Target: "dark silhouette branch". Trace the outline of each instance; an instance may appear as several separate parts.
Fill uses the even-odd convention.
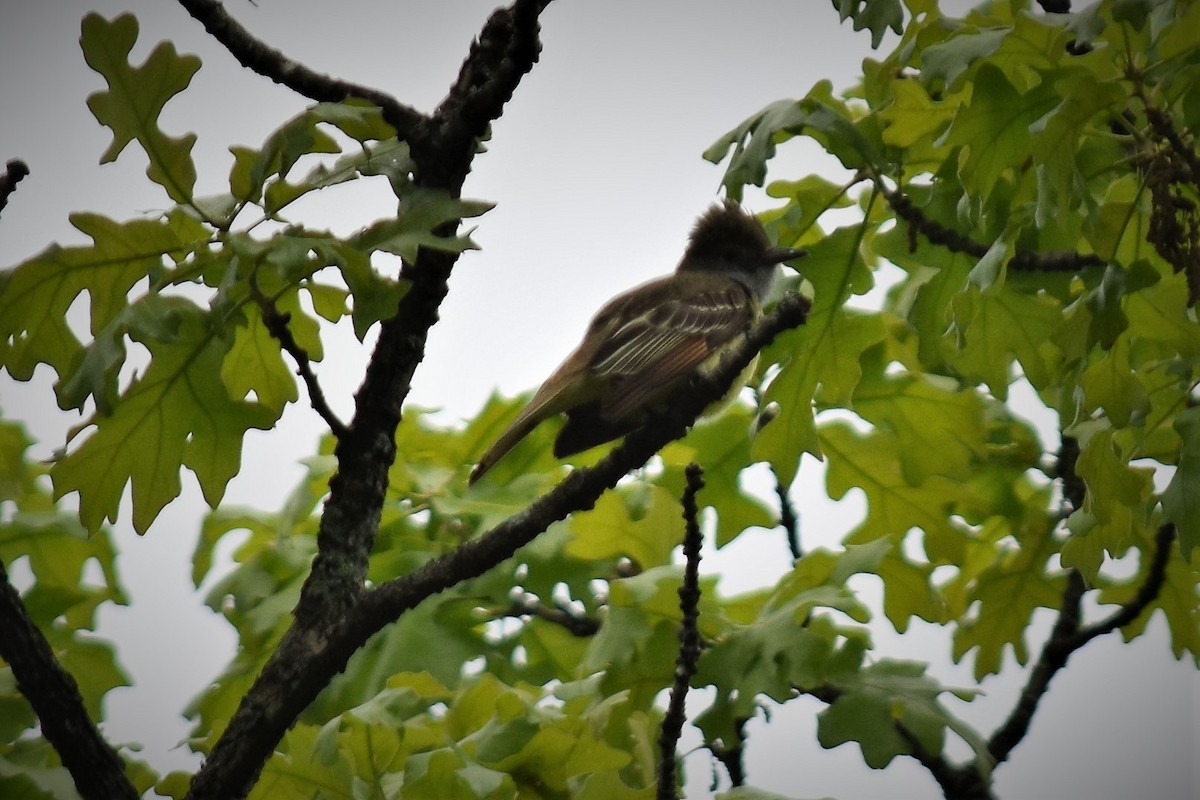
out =
[[[1070,573],[1064,595],[1063,610],[1040,654],[1013,712],[988,741],[988,749],[997,764],[1004,762],[1028,731],[1032,718],[1054,675],[1065,666],[1070,656],[1097,636],[1109,633],[1137,618],[1157,598],[1165,581],[1166,569],[1175,535],[1174,526],[1167,524],[1159,528],[1151,561],[1146,577],[1134,598],[1105,620],[1089,626],[1081,626],[1079,616],[1079,601],[1086,588],[1083,578],[1075,570]]]
[[[7,162],[4,174],[0,176],[0,212],[6,207],[9,196],[16,190],[16,185],[29,174],[29,167],[21,159],[12,159]]]
[[[1028,732],[1034,715],[1053,678],[1067,663],[1071,655],[1097,636],[1112,632],[1137,618],[1157,597],[1165,581],[1166,569],[1175,535],[1174,526],[1167,524],[1159,529],[1151,562],[1146,577],[1134,598],[1105,620],[1089,626],[1080,625],[1080,605],[1087,584],[1076,570],[1069,573],[1061,611],[1049,637],[1045,643],[1012,712],[987,741],[987,752],[994,765],[1004,763]],[[955,766],[938,755],[931,755],[914,747],[912,754],[931,774],[942,788],[945,796],[954,800],[990,800],[993,796],[977,759]],[[912,736],[905,736],[911,747],[914,743]]]
[[[916,735],[901,723],[897,721],[894,726],[908,746],[912,757],[926,769],[938,784],[946,800],[996,800],[990,785],[973,765],[955,765],[940,754],[934,754],[926,750]]]
[[[179,0],[180,4],[245,67],[310,99],[319,102],[341,102],[352,97],[364,98],[380,108],[384,118],[396,131],[399,139],[407,139],[416,127],[425,121],[425,116],[415,109],[403,104],[384,92],[324,75],[288,58],[282,53],[256,38],[227,12],[219,0]]]
[[[725,768],[733,787],[743,786],[745,782],[745,769],[743,759],[745,751],[745,729],[751,717],[739,717],[734,720],[735,733],[733,742],[729,743],[717,742],[709,742],[705,745],[713,755]]]
[[[123,762],[116,752],[104,739],[86,711],[76,681],[59,663],[48,641],[33,622],[19,594],[9,581],[4,565],[0,562],[0,658],[9,665],[19,689],[29,702],[40,722],[41,733],[54,748],[74,780],[76,789],[83,798],[101,800],[116,798],[136,799],[140,796],[125,775]]]
[[[897,189],[888,189],[878,177],[875,182],[896,215],[907,222],[911,228],[922,235],[932,243],[942,246],[951,251],[981,258],[988,252],[989,247],[929,218],[912,201],[907,195]],[[1055,252],[1041,253],[1030,251],[1017,251],[1007,264],[1014,271],[1066,272],[1078,272],[1088,267],[1103,266],[1104,260],[1096,254],[1083,254],[1071,252]]]
[[[786,486],[780,480],[775,474],[775,490],[780,506],[779,524],[783,527],[787,538],[788,547],[793,559],[798,560],[803,556],[803,552],[800,541],[799,518]]]
[[[677,790],[676,749],[686,717],[685,703],[691,679],[695,674],[701,651],[700,637],[698,629],[698,605],[701,595],[698,570],[701,556],[702,536],[698,520],[697,493],[704,487],[703,471],[696,463],[690,463],[685,471],[687,481],[682,498],[682,515],[685,521],[683,548],[686,562],[683,582],[678,591],[682,616],[679,634],[680,647],[676,659],[673,684],[659,737],[659,760],[657,782],[657,800],[677,800]]]
[[[428,332],[436,320],[457,255],[421,248],[414,264],[404,266],[412,285],[398,305],[395,315],[381,323],[379,336],[355,400],[355,413],[334,448],[338,466],[318,529],[318,552],[294,613],[295,620],[232,718],[190,787],[188,798],[224,798],[244,796],[285,731],[368,637],[401,612],[383,618],[366,599],[365,576],[396,451],[394,436],[417,364],[422,361]],[[181,0],[243,63],[317,100],[338,100],[354,94],[379,103],[388,122],[410,143],[416,185],[458,197],[482,136],[538,57],[538,15],[546,1],[519,0],[492,13],[460,70],[460,78],[432,117],[423,117],[387,97],[306,71],[249,37],[210,0]],[[467,578],[468,574],[445,575],[429,569],[434,578],[409,596],[412,603]],[[453,234],[458,220],[442,225],[435,234]],[[476,575],[491,565],[480,562]]]
[[[1106,619],[1080,629],[1076,637],[1079,647],[1094,638],[1114,631],[1132,622],[1139,617],[1158,596],[1166,579],[1166,569],[1171,551],[1171,545],[1176,537],[1177,533],[1173,525],[1168,524],[1160,527],[1157,532],[1153,559],[1149,568],[1146,580],[1130,602],[1124,605]]]

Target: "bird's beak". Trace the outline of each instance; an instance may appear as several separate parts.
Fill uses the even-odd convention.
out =
[[[782,263],[803,257],[808,255],[808,251],[804,249],[796,249],[779,247],[769,248],[766,254],[766,263],[771,264],[775,264]]]

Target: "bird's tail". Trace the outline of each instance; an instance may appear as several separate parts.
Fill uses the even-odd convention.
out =
[[[545,419],[544,406],[536,406],[531,402],[490,446],[472,470],[468,481],[469,485],[473,485],[534,428]]]

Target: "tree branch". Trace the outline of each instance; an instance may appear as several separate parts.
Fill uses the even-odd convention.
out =
[[[1070,571],[1060,614],[1010,715],[988,740],[987,750],[995,766],[1003,763],[1028,732],[1034,715],[1053,678],[1067,663],[1071,655],[1096,637],[1113,631],[1137,618],[1157,597],[1165,581],[1166,569],[1175,535],[1174,526],[1167,524],[1159,528],[1150,567],[1145,580],[1132,600],[1104,621],[1088,626],[1080,626],[1081,600],[1087,586],[1078,571]],[[912,735],[901,729],[915,758],[926,767],[942,788],[946,797],[958,800],[990,800],[993,796],[976,759],[960,765],[953,765],[941,756],[926,753]]]
[[[793,560],[798,560],[803,556],[803,552],[800,541],[799,524],[799,518],[786,486],[780,481],[778,475],[772,470],[775,480],[775,489],[780,505],[779,523],[786,533],[788,546]]]
[[[0,175],[0,212],[5,208],[9,197],[16,190],[16,186],[29,172],[28,166],[21,159],[11,159],[6,164],[5,174]]]
[[[532,595],[524,593],[521,597],[514,599],[509,609],[503,612],[503,616],[516,617],[531,616],[560,626],[576,637],[584,638],[592,636],[599,632],[601,624],[596,618],[577,613],[572,609],[557,604],[553,607],[545,605]]]
[[[955,765],[940,754],[933,754],[926,750],[916,735],[897,720],[895,727],[910,749],[910,755],[927,770],[938,784],[947,800],[996,800],[989,783],[985,781],[973,762],[965,765]]]
[[[897,216],[904,220],[914,229],[934,244],[940,245],[954,252],[963,253],[978,259],[983,257],[988,251],[988,247],[934,220],[929,219],[904,193],[897,189],[888,189],[876,176],[874,181]],[[1106,262],[1097,255],[1068,252],[1057,252],[1041,253],[1030,251],[1017,251],[1007,265],[1015,271],[1076,272],[1090,266],[1101,266]]]
[[[259,307],[264,324],[271,336],[277,340],[282,348],[291,355],[297,366],[297,373],[305,383],[309,396],[311,406],[326,422],[334,436],[340,439],[346,432],[346,427],[329,406],[315,374],[311,368],[311,362],[307,351],[297,343],[288,326],[292,315],[279,312],[272,299],[267,297],[261,292],[252,273],[249,282],[250,293]]]
[[[436,321],[456,255],[422,247],[414,264],[403,269],[411,284],[392,318],[382,321],[379,336],[355,400],[355,414],[334,449],[338,464],[318,530],[318,552],[294,613],[296,619],[243,701],[190,787],[189,798],[226,798],[244,795],[286,729],[369,636],[401,612],[389,618],[374,616],[364,587],[367,564],[377,530],[395,448],[394,436],[415,370],[423,358],[428,331]],[[477,150],[476,141],[499,114],[523,75],[531,69],[538,52],[538,15],[545,1],[521,0],[492,14],[462,68],[458,83],[432,118],[426,118],[380,94],[311,73],[254,40],[227,17],[213,0],[180,0],[242,63],[315,99],[334,100],[357,94],[380,104],[386,118],[410,144],[415,184],[457,196]],[[466,578],[463,573],[424,584],[412,602]],[[436,232],[453,233],[459,222],[451,221]]]
[[[1076,647],[1080,647],[1095,637],[1109,633],[1136,620],[1158,596],[1165,582],[1167,565],[1170,557],[1171,545],[1178,534],[1172,524],[1163,524],[1157,531],[1154,554],[1145,580],[1132,600],[1104,620],[1078,630]]]
[[[731,785],[736,788],[745,785],[745,770],[743,760],[745,749],[745,729],[751,717],[739,717],[734,719],[735,735],[734,742],[727,744],[720,742],[710,742],[705,745],[713,755],[725,768],[729,777]]]
[[[70,774],[80,795],[89,799],[128,798],[134,800],[140,796],[125,775],[122,759],[103,738],[87,713],[75,680],[58,662],[49,643],[31,619],[21,597],[9,581],[4,565],[0,561],[0,656],[11,668],[19,689],[29,702],[39,719],[42,733],[58,754]]]
[[[282,52],[271,47],[255,37],[229,14],[218,0],[179,0],[180,4],[245,67],[310,99],[319,102],[340,102],[352,97],[360,97],[373,103],[381,109],[384,118],[397,132],[399,138],[405,140],[426,120],[425,116],[415,109],[401,103],[386,93],[319,73],[286,57]]]
[[[663,720],[659,740],[660,759],[658,767],[657,800],[674,800],[678,798],[676,770],[677,746],[686,717],[685,702],[691,679],[695,674],[701,651],[698,627],[698,604],[701,594],[698,574],[702,544],[702,535],[698,521],[697,494],[704,486],[703,471],[694,461],[688,465],[685,471],[687,482],[682,498],[682,515],[685,521],[683,547],[686,563],[683,582],[678,591],[682,616],[679,634],[680,643],[667,710]]]

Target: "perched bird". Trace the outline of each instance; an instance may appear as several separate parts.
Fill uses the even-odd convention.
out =
[[[595,315],[581,343],[540,387],[528,404],[483,455],[469,477],[473,485],[538,424],[561,412],[568,417],[555,442],[554,455],[561,458],[628,434],[642,422],[646,411],[665,398],[676,385],[702,366],[761,314],[761,304],[771,287],[778,264],[805,255],[805,251],[773,246],[756,218],[728,200],[707,210],[696,222],[684,255],[673,274],[647,283],[615,297]]]

